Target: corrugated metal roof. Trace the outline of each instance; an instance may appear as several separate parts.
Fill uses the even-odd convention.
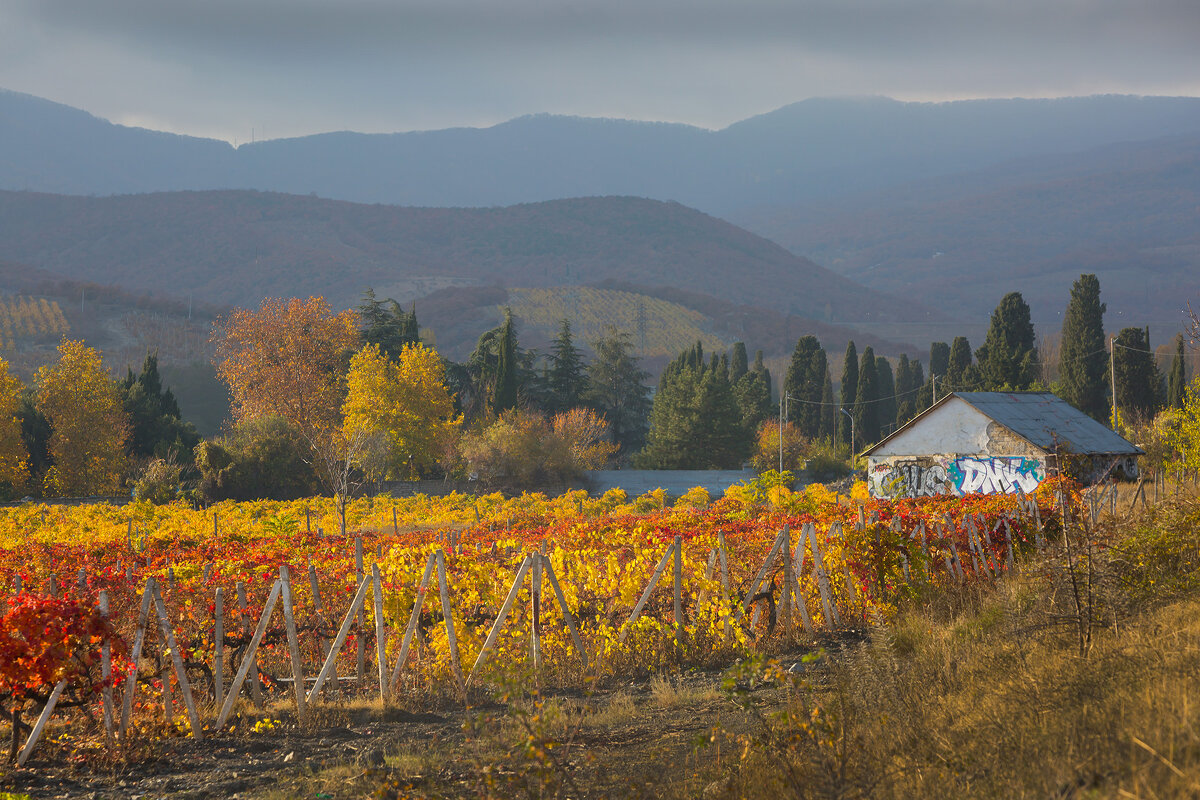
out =
[[[1083,413],[1052,393],[1046,392],[955,392],[954,394],[993,420],[1047,451],[1055,451],[1055,444],[1064,445],[1069,452],[1079,454],[1138,455],[1144,452],[1115,432]]]

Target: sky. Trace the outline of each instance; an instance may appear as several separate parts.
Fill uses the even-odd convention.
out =
[[[487,125],[538,112],[683,122],[713,129],[811,96],[873,95],[928,101],[983,97],[1046,97],[1103,93],[1200,95],[1200,0],[202,0],[0,0],[0,88],[32,94],[83,109],[118,123],[242,142],[336,130],[384,132]]]

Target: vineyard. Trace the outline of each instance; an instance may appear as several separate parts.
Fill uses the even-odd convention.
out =
[[[0,297],[0,350],[13,351],[20,345],[30,341],[43,341],[56,339],[69,331],[69,326],[57,301],[20,296]]]
[[[600,338],[609,325],[633,335],[633,343],[643,357],[673,357],[700,341],[707,350],[718,352],[725,350],[730,344],[707,330],[707,319],[703,314],[676,303],[630,292],[586,287],[509,289],[507,304],[523,323],[543,329],[551,337],[562,319],[568,319],[578,341],[590,342]]]
[[[801,492],[735,487],[717,501],[695,489],[668,507],[661,491],[630,500],[617,489],[597,498],[576,491],[553,499],[540,495],[355,500],[348,513],[351,534],[338,536],[333,501],[223,503],[202,511],[181,505],[22,506],[0,510],[0,578],[8,588],[0,646],[0,701],[15,724],[12,756],[27,761],[48,721],[82,715],[102,724],[62,728],[53,743],[86,758],[112,745],[176,735],[208,737],[228,728],[255,724],[255,713],[239,697],[260,708],[265,696],[289,697],[299,721],[321,701],[358,694],[409,707],[479,699],[492,687],[530,670],[547,685],[575,686],[674,667],[723,663],[784,638],[886,621],[904,597],[1000,576],[1051,533],[1059,514],[1048,483],[1036,499],[995,496],[852,502],[815,485]],[[31,727],[22,711],[38,714]]]

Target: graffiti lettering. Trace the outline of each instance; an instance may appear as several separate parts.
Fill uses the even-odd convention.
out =
[[[993,457],[989,458],[959,457],[954,460],[946,472],[957,494],[978,493],[1032,493],[1043,479],[1040,462],[1022,457]]]
[[[888,497],[921,497],[949,493],[953,487],[948,480],[945,468],[941,464],[923,465],[917,462],[902,462],[892,465],[890,469],[882,468],[887,471],[877,477],[877,493]]]

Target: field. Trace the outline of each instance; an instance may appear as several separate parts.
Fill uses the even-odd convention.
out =
[[[0,577],[46,595],[52,576],[58,592],[89,607],[107,591],[114,625],[114,726],[118,725],[132,664],[141,596],[152,579],[159,588],[200,726],[194,726],[152,611],[123,742],[106,746],[101,682],[76,681],[62,696],[83,705],[59,711],[27,767],[6,777],[4,786],[57,793],[110,791],[121,774],[152,796],[190,789],[195,797],[249,790],[345,796],[507,795],[519,785],[575,795],[568,783],[584,781],[590,794],[639,791],[692,796],[701,777],[745,795],[711,752],[711,742],[726,740],[726,754],[746,749],[741,769],[753,767],[766,745],[754,745],[756,711],[739,707],[738,685],[769,687],[774,664],[797,663],[835,680],[855,658],[868,664],[903,638],[917,652],[937,620],[913,611],[955,604],[958,626],[969,616],[994,614],[996,599],[1038,574],[1065,575],[1037,546],[1060,537],[1062,508],[1048,489],[1035,504],[1001,496],[864,504],[812,487],[801,493],[739,489],[714,502],[697,491],[668,507],[661,496],[472,497],[360,500],[350,509],[350,537],[325,534],[336,528],[332,502],[221,504],[206,511],[148,506],[16,507],[0,514]],[[233,671],[248,661],[251,632],[287,564],[294,638],[279,609],[260,628],[261,707],[250,691],[221,718],[214,677],[216,592],[224,596],[222,690],[228,695]],[[336,665],[337,684],[296,698],[291,677],[298,671],[310,683],[325,663]],[[350,623],[342,655],[325,656],[357,594],[366,597],[362,626]],[[528,564],[506,621],[495,625],[522,564]],[[746,673],[722,689],[721,671],[738,662]],[[174,698],[169,723],[163,718],[163,674]],[[245,584],[246,616],[237,609],[238,582]],[[493,626],[492,650],[474,668]],[[661,763],[691,765],[666,776]],[[364,558],[361,573],[354,561],[359,540]]]

